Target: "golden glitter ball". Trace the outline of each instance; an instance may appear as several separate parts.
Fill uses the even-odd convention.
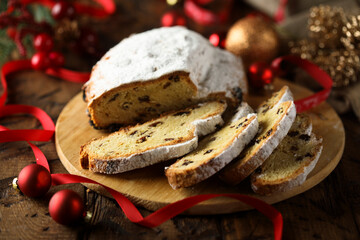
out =
[[[272,24],[266,21],[263,17],[251,16],[239,20],[232,26],[228,32],[226,39],[226,49],[236,55],[241,57],[244,63],[245,67],[247,67],[255,62],[269,62],[275,58],[278,54],[280,45],[280,40],[278,35]]]

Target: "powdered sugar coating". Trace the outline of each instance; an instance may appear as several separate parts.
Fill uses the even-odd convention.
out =
[[[229,121],[234,122],[248,115],[249,114],[254,112],[254,111],[247,103],[243,101],[236,110],[236,111],[234,115],[231,119],[231,120]]]
[[[231,92],[237,87],[241,88],[243,92],[247,93],[247,87],[241,59],[226,51],[213,47],[208,40],[197,33],[180,26],[174,27],[164,27],[133,35],[125,39],[108,51],[94,67],[90,79],[84,86],[91,85],[88,96],[88,104],[104,93],[123,84],[153,80],[165,75],[178,71],[189,72],[190,78],[198,89],[198,94],[197,98],[206,97],[208,94],[216,92],[225,92],[227,97],[234,97]]]

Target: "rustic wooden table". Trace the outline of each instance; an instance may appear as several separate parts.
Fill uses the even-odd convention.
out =
[[[23,167],[35,161],[31,148],[24,142],[0,143],[0,239],[148,239],[273,239],[272,223],[256,210],[225,215],[207,216],[178,216],[153,229],[142,227],[132,223],[127,219],[115,201],[90,191],[80,184],[54,187],[46,197],[35,200],[19,194],[11,186],[12,181]],[[354,115],[350,113],[341,116],[346,132],[346,142],[344,154],[338,166],[325,180],[307,192],[274,205],[284,216],[284,239],[360,239],[360,159],[359,155],[360,137],[360,125]],[[24,71],[10,76],[8,104],[28,104],[43,108],[55,122],[59,114],[68,101],[80,91],[81,85],[50,77],[40,72]],[[167,10],[165,1],[120,1],[116,14],[107,20],[92,23],[100,33],[102,46],[106,49],[131,33],[145,30],[159,26],[160,15]],[[89,210],[93,212],[93,217],[90,223],[83,223],[70,227],[59,225],[52,220],[48,212],[48,202],[51,194],[62,188],[70,188],[78,192],[83,198]],[[34,143],[46,154],[53,173],[62,173],[66,172],[57,155],[54,141]],[[0,124],[13,129],[28,128],[39,128],[40,124],[34,119],[28,116],[13,116],[0,119]],[[94,61],[70,55],[72,59],[68,59],[68,67],[85,70],[89,70]],[[235,20],[244,16],[244,3],[236,3],[232,15]],[[199,27],[193,24],[192,28],[206,35],[215,29]],[[144,209],[139,209],[144,216],[151,213]],[[218,26],[216,30],[227,29],[228,26]]]

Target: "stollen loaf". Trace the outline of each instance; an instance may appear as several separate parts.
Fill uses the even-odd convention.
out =
[[[226,99],[230,103],[238,104],[237,98],[248,91],[246,79],[241,59],[229,52],[215,47],[205,38],[199,34],[180,26],[159,28],[133,35],[123,40],[104,55],[93,67],[89,81],[85,83],[83,87],[84,99],[87,103],[88,114],[91,122],[95,128],[107,128],[113,125],[123,125],[134,124],[147,121],[156,117],[165,112],[182,109],[197,103],[212,100]]]

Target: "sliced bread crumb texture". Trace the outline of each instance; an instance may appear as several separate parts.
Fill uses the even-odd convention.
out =
[[[240,153],[256,134],[258,129],[258,123],[256,114],[249,114],[247,116],[232,122],[231,122],[217,132],[210,135],[203,139],[196,150],[184,156],[164,171],[172,188],[176,189],[179,188],[192,186],[208,178],[213,175],[221,169],[233,159],[240,154]]]
[[[221,179],[229,184],[234,185],[238,184],[248,176],[267,159],[280,142],[287,134],[294,121],[296,114],[296,109],[294,104],[291,100],[286,102],[279,103],[274,107],[264,113],[258,115],[259,127],[259,131],[255,138],[253,139],[239,157],[235,159],[222,170],[220,174]]]
[[[120,173],[138,168],[142,168],[169,159],[179,157],[195,149],[198,144],[198,137],[209,134],[214,131],[223,124],[221,114],[226,110],[226,103],[222,102],[214,101],[190,107],[180,111],[173,112],[148,122],[131,127],[123,128],[116,132],[107,136],[92,140],[80,147],[80,163],[83,168],[89,168],[91,171],[110,174]]]
[[[309,117],[305,115],[298,115],[293,125],[288,134],[261,167],[258,168],[251,176],[251,187],[255,192],[263,195],[267,195],[281,191],[287,191],[304,183],[308,174],[313,170],[321,154],[322,148],[322,139],[311,133],[311,122]]]
[[[272,94],[272,97],[260,104],[256,110],[257,113],[260,114],[264,114],[271,109],[275,107],[276,107],[277,104],[287,101],[293,101],[293,96],[288,86],[283,86],[279,91]]]

